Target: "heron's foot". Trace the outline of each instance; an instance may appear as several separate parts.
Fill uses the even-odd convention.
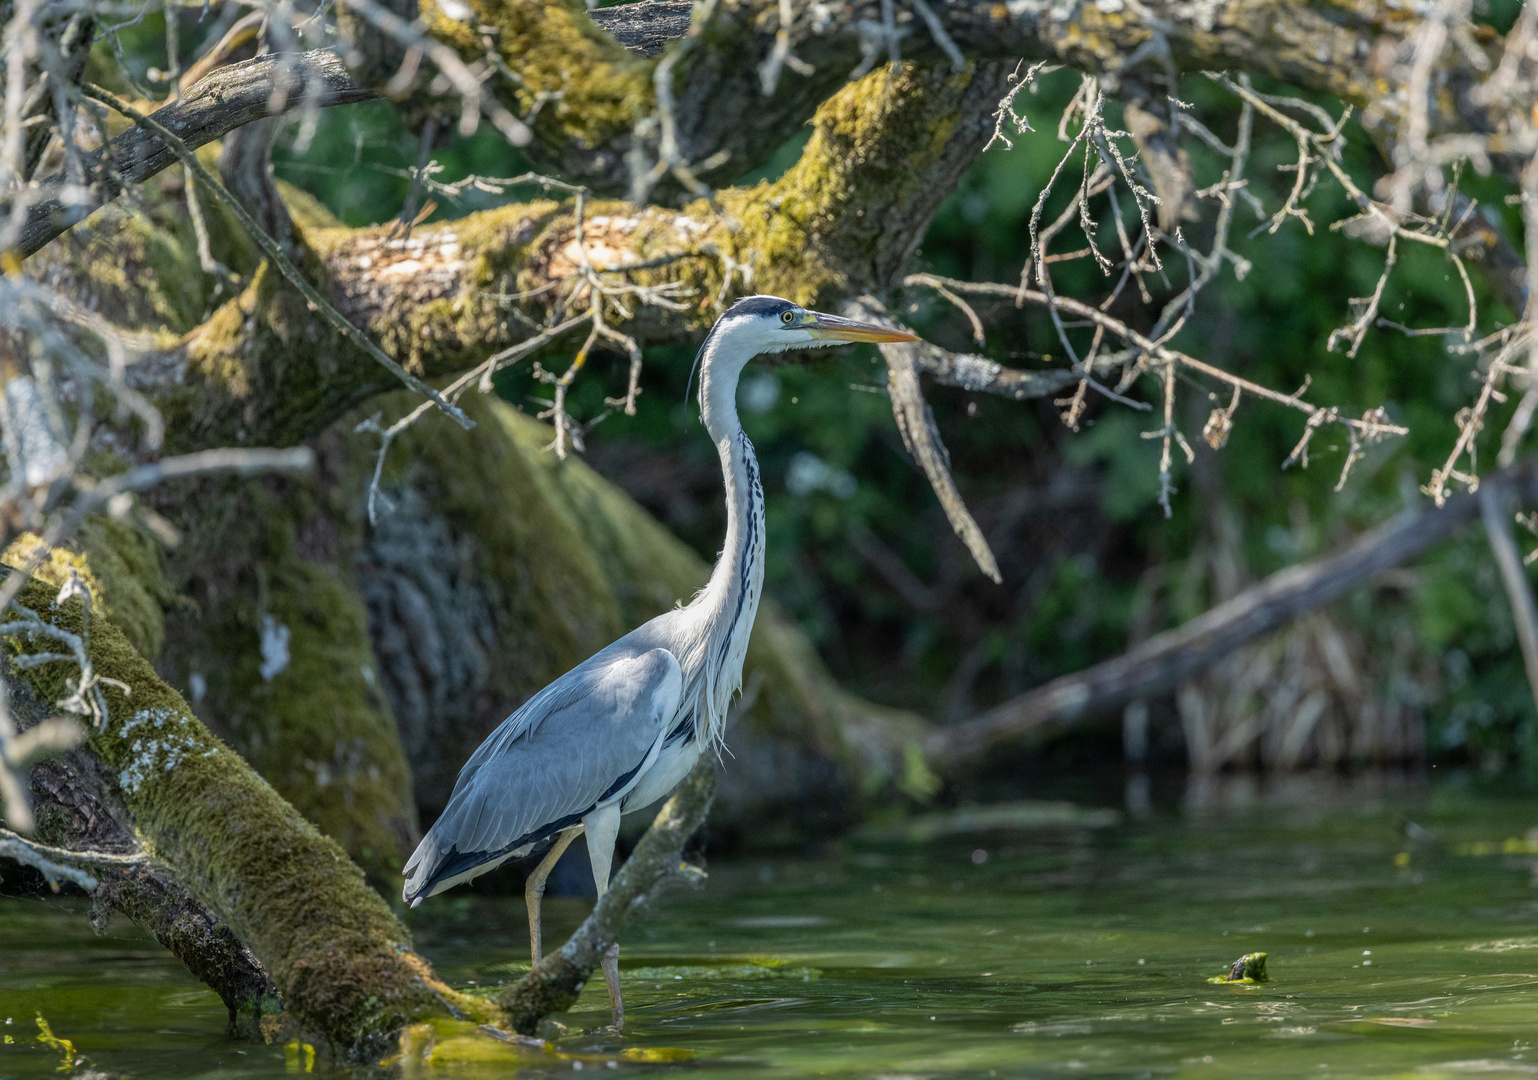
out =
[[[601,961],[601,965],[608,991],[611,1006],[612,1020],[608,1030],[616,1034],[622,1032],[624,1017],[624,1011],[620,985],[618,958],[619,948],[616,942],[606,953]]]

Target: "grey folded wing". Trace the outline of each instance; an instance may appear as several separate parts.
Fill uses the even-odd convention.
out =
[[[556,680],[504,721],[465,764],[444,812],[428,832],[405,868],[404,898],[411,904],[528,850],[603,805],[623,797],[657,753],[679,705],[683,681],[678,660],[667,650],[655,649],[637,654],[599,655]]]

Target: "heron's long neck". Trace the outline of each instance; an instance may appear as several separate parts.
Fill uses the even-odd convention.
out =
[[[722,465],[727,507],[727,525],[724,545],[708,584],[697,602],[705,606],[711,627],[704,656],[705,690],[712,727],[718,736],[732,694],[740,686],[743,655],[762,592],[764,561],[764,500],[756,456],[738,418],[735,403],[737,384],[744,358],[724,358],[707,349],[701,373],[701,400],[704,425],[715,443]]]

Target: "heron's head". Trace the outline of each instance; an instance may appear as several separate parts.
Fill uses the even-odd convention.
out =
[[[806,309],[788,300],[770,296],[751,296],[738,301],[722,315],[711,334],[718,339],[718,346],[743,356],[797,349],[815,348],[852,342],[906,342],[919,340],[915,335],[899,329],[849,319]]]

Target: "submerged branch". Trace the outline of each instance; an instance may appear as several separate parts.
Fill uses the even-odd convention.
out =
[[[544,957],[524,978],[497,996],[516,1032],[532,1034],[543,1017],[569,1008],[631,918],[676,880],[698,882],[704,877],[701,870],[681,861],[684,845],[705,822],[715,792],[716,760],[708,754],[701,759],[665,805],[586,920],[560,949]]]

